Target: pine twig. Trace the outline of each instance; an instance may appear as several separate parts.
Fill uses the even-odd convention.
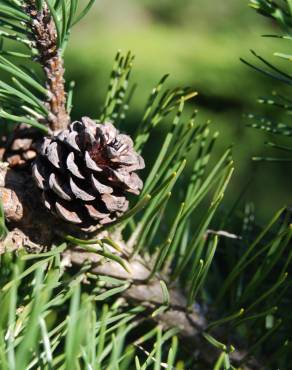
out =
[[[26,4],[25,9],[31,20],[29,26],[31,29],[33,40],[38,51],[39,55],[38,57],[46,77],[46,86],[48,93],[48,99],[47,104],[49,111],[49,126],[52,131],[57,131],[67,128],[70,118],[66,108],[66,96],[65,87],[63,59],[58,44],[58,36],[56,26],[48,6],[46,2],[43,2],[42,10],[37,9],[35,0],[29,0]]]

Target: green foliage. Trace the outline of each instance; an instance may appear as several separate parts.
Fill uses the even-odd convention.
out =
[[[107,276],[93,275],[90,271],[90,264],[85,264],[76,272],[65,270],[59,255],[68,247],[65,243],[46,253],[33,255],[21,253],[17,256],[7,253],[1,257],[0,279],[1,283],[0,362],[3,369],[91,369],[124,369],[128,367],[138,369],[160,369],[176,366],[175,359],[179,329],[175,328],[165,332],[158,326],[140,325],[146,309],[143,305],[126,304],[119,297],[130,285],[131,281],[115,279]],[[289,311],[285,310],[290,284],[287,280],[285,272],[290,262],[292,255],[287,249],[292,233],[286,222],[279,222],[280,211],[249,247],[245,248],[248,235],[242,235],[243,239],[224,239],[217,245],[217,236],[207,241],[207,255],[206,264],[213,259],[212,272],[208,273],[204,282],[197,290],[197,302],[201,305],[208,304],[209,311],[206,315],[210,322],[203,335],[207,342],[222,352],[214,365],[214,369],[238,369],[232,365],[232,354],[244,340],[247,350],[242,365],[254,354],[258,358],[271,352],[267,368],[284,367],[289,363],[289,350],[290,318]],[[182,342],[177,360],[186,359],[184,364],[190,368],[206,368],[184,353]],[[151,316],[162,315],[169,305],[168,283],[161,282],[165,302]],[[226,345],[215,338],[219,328],[225,331]],[[183,273],[180,279],[184,283],[186,293],[191,279]],[[220,252],[214,257],[216,246]],[[198,270],[199,280],[202,273]]]
[[[31,36],[30,22],[32,21],[25,10],[26,2],[15,0],[3,0],[0,4],[0,34],[1,38],[0,45],[1,54],[0,59],[0,70],[4,71],[10,78],[10,83],[0,82],[0,116],[5,122],[26,123],[39,129],[46,133],[48,129],[43,122],[46,122],[49,113],[45,102],[48,97],[48,92],[44,82],[35,72],[37,68],[34,64],[32,68],[22,65],[23,61],[34,60],[39,64],[39,52]],[[53,18],[57,33],[57,45],[60,54],[64,52],[72,27],[84,17],[93,5],[95,0],[90,0],[85,7],[80,10],[79,0],[50,0],[45,2],[49,8]],[[36,5],[37,9],[42,9],[45,3],[43,0],[37,0]],[[15,52],[19,49],[22,52]]]
[[[251,121],[250,125],[251,127],[265,131],[274,135],[276,141],[270,141],[265,144],[269,147],[279,149],[289,154],[292,149],[291,145],[284,145],[288,142],[281,143],[281,137],[291,137],[292,133],[292,127],[289,121],[291,113],[291,99],[289,90],[284,90],[285,85],[291,86],[292,82],[291,74],[287,71],[283,65],[283,61],[291,62],[291,55],[281,52],[274,52],[274,55],[280,59],[278,66],[252,51],[252,53],[260,63],[259,67],[244,60],[245,63],[253,68],[257,71],[283,84],[283,93],[275,91],[272,96],[263,97],[258,100],[260,104],[266,105],[274,108],[278,116],[282,115],[286,121],[282,122],[278,122],[272,118],[268,117],[259,117],[251,113],[248,117]],[[292,19],[292,4],[290,0],[277,1],[261,0],[252,0],[249,5],[261,14],[274,20],[280,27],[280,34],[269,35],[265,36],[285,40],[291,43]],[[254,160],[277,161],[292,161],[291,157],[255,157]]]
[[[291,362],[290,344],[291,320],[288,307],[291,302],[290,281],[286,278],[292,256],[289,246],[291,242],[290,214],[281,209],[262,230],[253,223],[252,207],[247,207],[240,217],[233,213],[224,214],[215,220],[214,215],[219,213],[223,198],[233,172],[233,164],[230,148],[225,151],[213,166],[210,162],[218,133],[213,131],[209,122],[200,122],[195,111],[190,114],[185,110],[188,101],[198,94],[192,89],[167,88],[165,75],[151,92],[134,135],[136,149],[144,155],[151,149],[151,141],[165,121],[170,123],[153,161],[147,163],[144,190],[139,199],[125,215],[101,230],[121,232],[125,243],[133,249],[130,257],[123,259],[112,251],[120,251],[121,247],[110,237],[82,240],[70,235],[59,235],[59,245],[53,245],[48,252],[39,254],[7,253],[1,256],[0,277],[0,363],[2,368],[11,370],[40,369],[169,369],[181,367],[191,369],[238,369],[249,365],[251,359],[260,363],[264,360],[269,369],[286,368]],[[85,262],[79,270],[65,268],[61,255],[67,247],[74,248],[76,244],[85,250],[117,263],[127,270],[129,261],[138,255],[148,262],[149,278],[159,279],[163,297],[162,306],[148,309],[145,305],[128,302],[120,296],[134,283],[130,280],[92,274],[90,262]],[[43,100],[47,90],[25,70],[1,56],[0,68],[13,77],[15,88],[2,82],[3,107],[2,116],[12,121],[26,122],[47,131],[42,122],[47,113]],[[186,297],[189,311],[196,306],[208,323],[203,333],[198,334],[204,345],[214,346],[219,355],[211,365],[204,362],[201,356],[190,356],[179,337],[180,331],[175,324],[168,330],[146,318],[162,315],[171,305],[169,290],[174,287],[180,289]],[[130,83],[133,55],[117,53],[107,95],[99,117],[100,122],[109,119],[122,127],[136,87]],[[92,1],[77,15],[78,1],[48,1],[58,32],[58,45],[63,51],[71,28],[90,8]],[[0,16],[5,30],[22,34],[21,42],[16,36],[13,40],[29,45],[29,51],[34,54],[26,30],[22,28],[22,22],[28,19],[18,1],[7,0],[0,3]],[[267,2],[252,2],[268,14]],[[5,235],[6,229],[1,209],[1,236]],[[235,361],[232,355],[236,351],[240,352],[241,358]],[[271,67],[285,81],[289,78]],[[72,96],[70,92],[68,107],[72,106]],[[39,0],[38,7],[45,3]]]
[[[251,155],[274,155],[273,151],[263,150],[263,133],[253,129],[246,129],[242,117],[245,113],[254,112],[259,116],[267,114],[272,107],[265,105],[257,106],[256,98],[278,88],[278,82],[253,72],[239,61],[240,56],[249,59],[249,51],[251,47],[266,57],[270,57],[270,52],[289,45],[274,38],[262,39],[260,34],[276,32],[272,21],[257,14],[242,1],[213,2],[201,0],[189,1],[191,7],[185,6],[183,2],[147,0],[143,1],[127,0],[122,1],[112,0],[111,6],[108,2],[99,2],[85,20],[73,30],[70,45],[66,52],[66,71],[68,80],[74,79],[78,87],[74,93],[73,120],[85,115],[96,117],[97,107],[103,106],[109,73],[112,66],[112,57],[117,49],[132,50],[135,54],[135,67],[130,79],[138,85],[131,101],[129,113],[121,128],[132,135],[139,123],[145,100],[154,83],[167,72],[171,77],[166,84],[171,88],[182,86],[189,86],[200,94],[186,105],[187,110],[198,109],[201,120],[211,120],[215,129],[221,132],[212,156],[215,162],[227,145],[233,144],[233,156],[237,167],[224,203],[230,205],[244,184],[249,184],[246,194],[250,200],[256,202],[258,222],[265,223],[280,205],[289,203],[289,194],[286,163],[267,165],[250,161]],[[146,4],[150,3],[165,8],[176,5],[184,15],[181,23],[164,23],[162,19],[155,17]],[[158,138],[167,127],[168,121],[160,125],[157,134],[151,142],[154,152],[160,145]],[[278,115],[272,119],[285,122],[285,117]],[[272,141],[268,133],[264,133],[266,140]],[[274,177],[269,175],[273,167]],[[256,172],[259,176],[252,176]]]
[[[57,44],[59,48],[63,52],[67,43],[72,27],[80,21],[88,12],[93,5],[96,0],[89,0],[84,8],[78,13],[79,0],[47,0],[47,4],[53,17],[57,32],[58,39]],[[38,9],[42,9],[43,4],[45,0],[38,0],[37,5]]]
[[[282,345],[288,341],[289,320],[284,311],[275,308],[289,287],[286,273],[292,254],[285,258],[292,233],[286,221],[280,221],[281,210],[252,243],[248,242],[251,228],[245,224],[246,235],[240,231],[240,238],[233,239],[225,238],[218,228],[228,229],[232,227],[226,217],[219,226],[211,222],[221,201],[232,172],[232,162],[229,149],[212,169],[208,169],[208,164],[217,134],[212,135],[208,123],[203,124],[197,123],[194,115],[189,119],[183,113],[184,102],[191,94],[181,90],[163,92],[164,78],[152,92],[145,109],[143,127],[137,129],[136,145],[143,152],[161,120],[171,114],[173,123],[162,144],[161,151],[150,168],[141,199],[123,218],[109,228],[117,227],[123,231],[125,241],[133,246],[133,253],[151,258],[153,268],[148,278],[167,272],[171,281],[179,281],[184,289],[190,309],[195,301],[202,306],[207,305],[206,318],[210,321],[203,338],[222,352],[214,365],[214,369],[237,368],[232,365],[232,353],[243,340],[248,351],[242,361],[244,365],[253,354],[260,358],[271,347],[281,352],[281,359],[271,359],[271,364],[287,363],[288,350],[283,351]],[[138,325],[146,307],[125,305],[118,296],[129,287],[130,281],[92,275],[88,263],[75,273],[65,270],[60,261],[60,253],[66,248],[64,244],[45,254],[19,256],[15,261],[12,255],[3,256],[1,270],[5,274],[2,278],[3,309],[2,334],[2,361],[12,368],[21,369],[29,368],[60,369],[67,368],[122,369],[127,367],[139,369],[151,368],[155,369],[173,366],[175,360],[177,327],[163,333],[159,325],[146,327]],[[108,245],[120,249],[109,239],[80,240],[67,236],[67,241],[74,244],[83,245],[85,249],[122,264],[126,268],[127,263],[107,251]],[[152,317],[163,313],[169,305],[169,289],[172,283],[162,280],[161,285],[165,299],[163,305],[152,312]],[[190,160],[193,167],[184,192],[181,186],[186,160]],[[224,328],[226,343],[232,342],[233,346],[222,343],[216,338],[217,328]],[[185,365],[189,367],[204,366],[188,355]],[[119,105],[127,100],[127,91]],[[90,282],[86,285],[80,284],[85,278]],[[5,321],[5,311],[11,319]],[[109,96],[115,96],[110,88]],[[176,213],[170,212],[176,205]],[[185,351],[181,348],[181,359]],[[172,194],[176,195],[171,204]]]
[[[291,17],[290,13],[292,9],[292,4],[290,0],[280,0],[276,1],[266,0],[251,0],[250,2],[250,6],[254,8],[260,13],[265,16],[269,17],[275,20],[286,27],[290,27],[292,25],[290,15]]]
[[[10,85],[1,80],[0,89],[0,101],[1,105],[0,110],[0,116],[7,122],[24,122],[41,129],[46,133],[47,129],[42,123],[38,122],[48,116],[48,112],[43,102],[44,98],[48,93],[42,82],[31,73],[31,71],[23,67],[18,66],[18,63],[11,61],[11,57],[21,62],[25,59],[31,59],[35,57],[36,51],[33,47],[28,30],[25,23],[30,20],[23,8],[23,4],[17,1],[2,1],[0,5],[1,48],[0,69],[5,72],[11,79]],[[15,47],[6,47],[5,43],[9,40],[24,47],[26,52],[14,53]]]
[[[68,276],[60,262],[59,254],[64,245],[52,250],[49,257],[36,256],[32,263],[26,262],[26,255],[16,257],[9,254],[3,255],[1,259],[1,288],[0,357],[1,369],[118,369],[126,369],[130,363],[134,363],[135,352],[137,352],[136,362],[140,361],[143,369],[165,357],[166,364],[173,364],[177,345],[174,329],[163,333],[159,327],[136,338],[132,344],[127,345],[125,339],[136,329],[138,317],[145,309],[140,305],[133,308],[127,307],[117,297],[127,283],[102,276],[91,276],[88,272],[89,266],[84,266],[75,274]],[[139,349],[154,336],[159,342],[152,351],[146,357]],[[90,287],[88,291],[81,289],[81,281],[86,278],[90,280]],[[106,285],[114,286],[104,293]]]
[[[3,240],[6,236],[8,232],[8,230],[5,224],[5,216],[3,207],[2,202],[1,200],[0,203],[0,240]]]

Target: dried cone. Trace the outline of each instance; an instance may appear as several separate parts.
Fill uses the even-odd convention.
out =
[[[40,154],[33,165],[33,175],[39,188],[43,191],[44,205],[52,212],[68,222],[76,224],[83,228],[87,228],[112,222],[126,211],[129,203],[126,197],[126,193],[139,194],[143,184],[141,180],[135,171],[144,168],[144,161],[135,151],[130,137],[120,133],[111,123],[97,124],[89,118],[83,117],[81,122],[77,121],[72,123],[69,128],[52,137],[46,137],[42,144]]]

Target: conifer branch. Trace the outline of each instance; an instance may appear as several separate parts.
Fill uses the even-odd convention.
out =
[[[162,273],[151,277],[152,265],[140,255],[131,256],[132,252],[129,247],[120,237],[118,232],[114,237],[118,239],[117,244],[123,246],[119,251],[113,250],[113,256],[126,259],[128,267],[127,271],[117,260],[111,259],[106,260],[103,255],[93,252],[94,248],[86,250],[83,244],[72,247],[68,246],[62,254],[62,265],[68,269],[75,266],[81,268],[89,264],[89,270],[90,274],[123,280],[129,283],[122,296],[129,305],[142,305],[145,309],[141,316],[146,320],[156,322],[166,331],[174,328],[178,328],[182,340],[191,352],[195,346],[204,360],[210,367],[221,353],[207,343],[203,335],[209,325],[203,313],[198,310],[195,305],[188,307],[187,298],[180,287],[176,284],[170,283],[169,275]],[[24,248],[29,253],[36,253],[40,256],[46,252],[48,245],[51,245],[58,229],[63,233],[65,224],[58,223],[38,206],[37,201],[34,196],[34,184],[15,171],[3,166],[0,169],[0,195],[6,220],[14,226],[0,243],[0,255],[9,251],[19,251]],[[168,304],[164,307],[164,295],[160,283],[160,279],[166,280],[170,287]],[[238,349],[229,355],[235,363],[239,363],[247,353],[244,349]],[[257,370],[263,367],[252,357],[245,365],[244,370]],[[224,336],[224,330],[220,330],[217,336]],[[106,240],[103,236],[99,234],[99,239]],[[157,312],[156,316],[152,312]]]
[[[274,305],[288,290],[287,271],[292,258],[292,252],[288,250],[292,236],[292,230],[287,221],[281,221],[282,209],[252,243],[241,249],[239,243],[247,241],[245,232],[237,238],[225,220],[213,226],[214,218],[232,174],[233,166],[230,150],[226,151],[209,172],[208,165],[212,149],[218,134],[210,135],[209,124],[195,123],[196,111],[187,121],[183,115],[184,103],[197,94],[187,89],[171,89],[161,92],[166,75],[151,93],[135,137],[135,148],[139,153],[150,144],[151,131],[173,112],[173,121],[151,168],[140,198],[129,211],[103,225],[97,225],[98,232],[89,240],[89,229],[78,229],[56,218],[56,208],[45,210],[29,171],[10,170],[5,163],[0,165],[0,255],[15,250],[11,263],[1,258],[1,280],[6,281],[0,292],[4,315],[6,309],[9,321],[1,320],[0,335],[0,363],[16,351],[16,369],[38,366],[39,358],[55,369],[53,361],[61,359],[56,368],[84,367],[88,357],[77,328],[80,321],[83,334],[89,338],[91,353],[98,342],[96,361],[103,368],[115,368],[120,355],[116,351],[131,328],[145,322],[155,329],[157,335],[153,352],[146,352],[147,360],[156,362],[155,368],[162,367],[161,347],[165,336],[173,337],[179,329],[183,350],[191,349],[190,361],[185,366],[200,366],[201,362],[208,367],[234,369],[233,365],[245,370],[264,368],[267,339],[281,324]],[[69,90],[67,102],[64,81],[63,53],[72,27],[87,13],[95,0],[90,0],[80,13],[78,0],[6,0],[0,5],[1,37],[26,45],[30,49],[27,55],[8,50],[1,50],[0,67],[12,77],[10,85],[1,81],[0,116],[8,121],[31,125],[45,132],[62,130],[68,126],[72,95]],[[125,119],[133,90],[128,87],[133,58],[129,52],[125,57],[118,53],[105,104],[99,122],[111,121],[118,125]],[[70,311],[61,325],[58,317],[52,330],[58,338],[46,332],[46,315],[51,309],[58,314],[58,305],[62,305],[72,295]],[[9,56],[33,58],[42,66],[45,76],[45,86],[35,78],[35,74],[9,60]],[[81,291],[80,282],[87,291],[83,304],[98,302],[89,315],[85,312],[84,316],[93,318],[93,330],[87,330],[82,319],[78,319],[78,302]],[[40,167],[38,182],[54,191],[56,196],[71,199],[68,190],[55,180],[42,172]],[[56,175],[51,165],[57,165],[62,156],[52,144],[51,150],[38,151],[51,163],[45,162],[49,175]],[[70,166],[64,162],[61,170],[70,169],[75,177],[82,177],[82,172],[72,158],[72,151]],[[52,346],[47,357],[47,347],[39,351],[37,331],[38,325],[42,325],[43,342]],[[25,297],[17,287],[20,281],[34,270],[36,274],[31,282],[24,281]],[[238,244],[220,243],[221,254],[217,255],[218,236],[233,238]],[[70,186],[77,194],[90,200],[91,194],[87,194],[73,182]],[[286,81],[288,77],[260,58],[264,64]],[[108,311],[118,313],[117,322],[104,319]],[[21,322],[25,330],[13,333],[14,322]],[[43,301],[43,308],[37,292],[44,292],[50,302]],[[191,158],[190,176],[183,173],[186,163]],[[133,322],[125,329],[124,315],[133,317]],[[100,152],[111,153],[114,159],[115,148],[110,145]],[[173,192],[176,204],[169,213],[169,201]],[[280,351],[285,332],[273,347]],[[90,128],[90,120],[83,116],[82,127]],[[70,144],[78,150],[77,141],[68,139],[65,145]],[[27,270],[19,273],[19,265],[28,264]],[[109,351],[113,353],[108,363],[103,362]],[[252,328],[255,319],[266,320],[266,324],[261,322]],[[143,348],[138,339],[131,347]],[[6,294],[10,288],[9,303],[1,294]],[[107,334],[111,336],[102,355]],[[141,368],[138,356],[135,360],[137,370]],[[11,265],[14,272],[12,277],[7,272]],[[115,337],[114,331],[118,326],[120,333]],[[117,339],[121,333],[122,341],[117,345]],[[73,127],[73,137],[79,134]],[[125,159],[133,159],[132,152]],[[168,368],[174,369],[174,360]],[[95,316],[102,311],[101,319]],[[126,349],[123,358],[130,354]],[[63,354],[53,359],[57,352]],[[107,135],[115,130],[112,126]],[[91,184],[85,182],[84,189]],[[103,184],[94,183],[96,188]],[[24,320],[19,319],[24,312]]]

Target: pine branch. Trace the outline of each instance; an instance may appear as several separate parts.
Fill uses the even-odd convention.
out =
[[[196,306],[188,307],[188,300],[179,286],[170,282],[170,277],[166,274],[160,273],[153,275],[152,271],[154,266],[141,255],[136,255],[131,258],[132,252],[119,235],[114,233],[113,238],[118,246],[118,251],[115,247],[109,249],[108,259],[98,253],[94,246],[90,248],[86,243],[78,246],[78,238],[73,248],[69,246],[62,254],[62,265],[68,269],[73,266],[77,266],[81,269],[85,266],[89,266],[88,272],[92,275],[118,279],[128,284],[121,294],[130,305],[140,305],[146,309],[142,315],[145,319],[156,322],[166,331],[175,328],[179,328],[179,333],[186,347],[192,349],[194,344],[209,367],[214,363],[220,354],[219,350],[207,344],[203,335],[208,327],[208,323],[202,313],[197,310]],[[12,225],[19,226],[22,231],[17,228],[12,229],[0,245],[0,254],[8,251],[21,249],[25,246],[30,258],[36,257],[44,258],[52,252],[46,253],[47,245],[51,245],[53,235],[64,232],[64,225],[57,223],[45,213],[43,215],[33,199],[34,195],[33,185],[25,181],[17,172],[1,167],[0,172],[0,192],[2,197],[3,207],[6,218]],[[229,355],[234,364],[238,363],[246,356],[246,351],[238,349]],[[170,286],[168,302],[165,304],[165,296],[160,282],[161,278]],[[245,369],[259,369],[262,367],[253,359],[245,362]],[[113,255],[126,260],[127,267],[112,259]],[[111,234],[106,233],[99,233],[98,240],[109,242],[106,236]],[[45,233],[40,233],[46,223]],[[218,331],[218,335],[222,336],[222,332]]]
[[[223,272],[220,254],[216,255],[220,235],[224,238],[233,234],[223,229],[226,224],[220,223],[220,232],[211,232],[210,228],[233,172],[230,150],[226,151],[210,171],[206,170],[218,134],[210,135],[209,122],[202,124],[195,123],[196,111],[187,121],[183,115],[185,102],[197,94],[187,89],[173,89],[160,93],[166,79],[165,75],[151,94],[136,133],[135,148],[140,152],[149,145],[152,130],[173,113],[172,122],[153,164],[139,200],[130,210],[104,224],[98,222],[86,231],[72,227],[54,217],[55,203],[45,211],[29,172],[16,172],[2,165],[0,169],[1,221],[1,235],[0,254],[10,251],[29,252],[22,257],[23,261],[39,260],[19,274],[15,266],[15,277],[4,285],[3,292],[8,292],[9,322],[6,337],[0,332],[0,361],[7,359],[22,367],[30,363],[30,368],[47,363],[50,368],[59,368],[59,360],[68,369],[90,362],[79,337],[88,333],[82,328],[85,309],[79,310],[81,291],[80,282],[87,283],[87,291],[82,298],[83,302],[109,302],[116,297],[113,306],[124,304],[130,309],[125,315],[127,320],[133,319],[126,331],[142,322],[154,322],[155,329],[144,336],[156,338],[153,350],[145,349],[146,361],[141,367],[139,358],[135,359],[136,369],[146,369],[150,363],[155,363],[155,369],[162,368],[162,344],[176,334],[178,326],[186,347],[195,345],[208,368],[215,363],[215,368],[233,369],[233,364],[250,369],[263,368],[261,362],[269,336],[280,327],[281,323],[275,315],[276,307],[271,305],[271,295],[277,293],[277,302],[289,287],[286,271],[292,258],[291,252],[282,264],[292,233],[285,220],[268,243],[262,241],[280,219],[282,212],[278,213],[272,221],[248,247],[238,248],[237,244],[224,249]],[[0,83],[1,117],[16,122],[27,123],[46,131],[44,123],[49,124],[51,131],[58,131],[68,127],[72,96],[71,91],[66,98],[64,82],[63,54],[72,26],[84,16],[94,2],[90,0],[77,16],[78,0],[27,1],[23,7],[17,0],[5,0],[0,6],[0,18],[3,37],[28,46],[30,55],[17,55],[21,58],[32,56],[42,65],[45,76],[45,86],[36,78],[34,73],[13,63],[6,57],[0,56],[0,68],[11,75],[13,84]],[[118,124],[124,119],[133,90],[128,88],[133,58],[129,52],[125,57],[118,53],[105,104],[100,117],[102,122],[109,119]],[[116,325],[107,326],[115,309],[111,307],[109,317],[107,308],[103,308],[100,322],[93,318],[93,343],[98,341],[97,360],[98,365],[110,353],[106,368],[115,368],[121,355],[125,333],[122,319],[118,316]],[[52,143],[50,150],[43,152],[42,159],[47,156],[49,173],[42,174],[42,165],[34,175],[44,191],[48,188],[54,192],[53,198],[71,199],[71,194],[62,182],[58,182],[52,166],[58,167],[63,157]],[[69,315],[64,331],[56,338],[47,331],[44,311],[67,300],[72,294]],[[20,339],[13,332],[17,314],[17,285],[32,272],[36,271],[33,281],[29,283],[34,289],[21,320],[22,329],[26,327]],[[31,343],[27,338],[37,338],[37,325],[41,326],[45,350],[29,359]],[[74,183],[70,187],[79,202],[79,195],[92,202],[91,194],[87,194],[83,188],[91,186],[89,181],[79,187]],[[261,58],[264,64],[285,81],[288,77]],[[78,146],[74,138],[79,135],[78,130],[68,137],[65,145]],[[82,168],[71,164],[70,169],[75,177],[82,176]],[[63,164],[64,173],[75,155],[73,151]],[[169,204],[173,192],[177,201],[169,216]],[[53,360],[52,353],[61,343],[62,354]],[[184,169],[191,154],[190,176],[185,176]],[[81,125],[96,127],[94,122],[85,117]],[[42,289],[44,273],[48,275],[48,289]],[[116,135],[113,127],[101,137],[106,141],[106,136]],[[281,263],[280,272],[272,279],[274,267]],[[109,146],[104,151],[114,155],[117,148]],[[170,352],[166,363],[173,367],[173,357]],[[80,140],[92,138],[90,130]],[[263,325],[261,320],[269,320],[276,324]],[[137,339],[136,346],[144,351],[141,341]],[[136,158],[132,151],[125,161]],[[190,356],[190,364],[197,364],[197,360]],[[71,278],[61,278],[65,270]],[[130,139],[123,144],[132,148]],[[254,332],[248,328],[257,322]],[[9,57],[14,52],[2,50]],[[102,205],[110,211],[111,203]],[[49,299],[53,289],[58,292]],[[111,337],[105,347],[105,337]],[[206,286],[210,278],[212,287]],[[95,286],[90,281],[102,283]],[[64,212],[70,216],[70,208]],[[98,340],[95,333],[100,329]],[[103,193],[98,189],[98,198]],[[18,352],[14,359],[15,346]]]

